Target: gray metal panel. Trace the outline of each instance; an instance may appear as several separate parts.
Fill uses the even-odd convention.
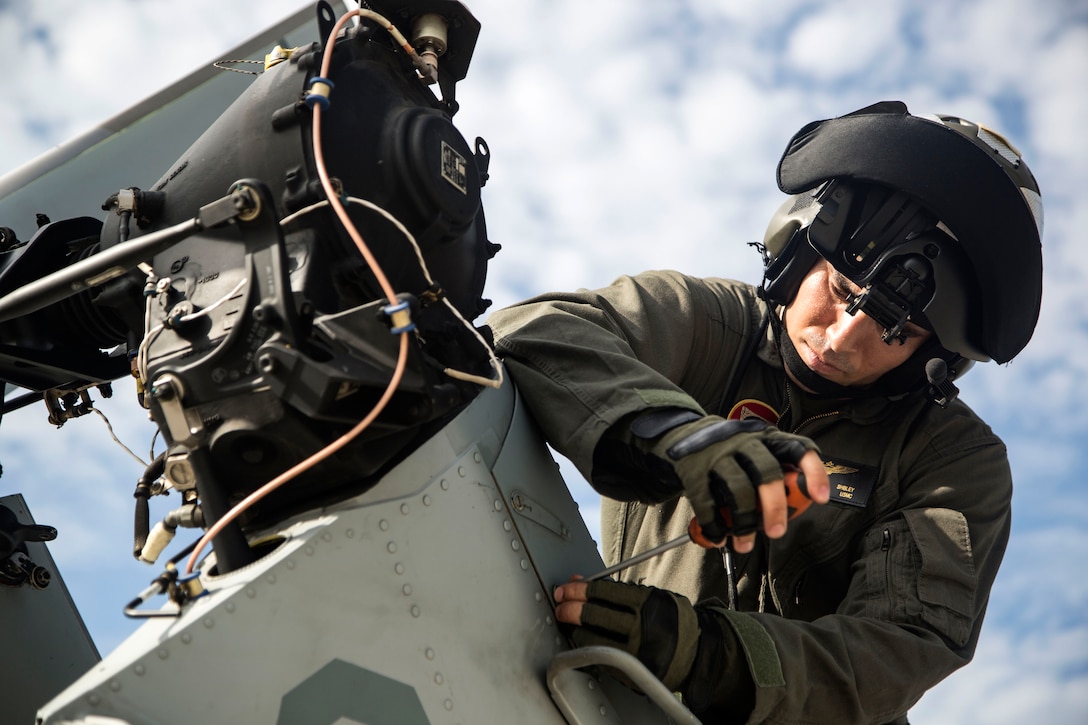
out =
[[[40,711],[44,723],[98,722],[94,717],[114,717],[126,722],[188,723],[197,722],[264,723],[327,722],[556,724],[568,722],[554,704],[544,678],[551,659],[570,647],[554,619],[550,594],[556,573],[582,570],[600,558],[552,462],[526,450],[542,445],[525,413],[515,408],[513,386],[484,391],[463,413],[362,496],[301,515],[272,531],[286,541],[259,561],[223,576],[204,576],[210,594],[187,605],[180,619],[152,619],[104,660]],[[570,673],[580,711],[572,723],[666,723],[661,711],[628,689],[607,687],[587,673]],[[569,533],[566,538],[514,511],[491,466],[507,454],[494,446],[501,441],[512,457],[500,474],[533,501],[544,502]],[[536,568],[539,561],[553,570],[545,573]]]
[[[15,725],[33,723],[38,707],[61,691],[99,661],[99,656],[45,543],[27,542],[29,559],[50,571],[52,578],[48,586],[40,590],[27,585],[16,587],[0,586],[0,699],[3,722]],[[0,503],[13,511],[23,524],[36,524],[21,494],[0,497]]]
[[[254,76],[217,69],[210,64],[195,71],[165,89],[0,178],[0,226],[11,227],[24,242],[31,237],[36,229],[36,213],[44,213],[54,220],[83,216],[102,217],[101,203],[118,189],[133,186],[148,189],[246,88]],[[224,59],[260,59],[278,43],[288,47],[315,41],[318,33],[314,3],[222,54]]]

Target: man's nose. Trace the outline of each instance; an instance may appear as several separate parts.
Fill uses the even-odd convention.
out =
[[[876,323],[861,311],[852,315],[840,308],[832,325],[827,328],[827,336],[830,347],[837,352],[848,352],[858,349],[865,343],[866,339],[876,334]]]

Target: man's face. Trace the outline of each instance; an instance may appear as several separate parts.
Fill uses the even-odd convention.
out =
[[[847,297],[861,290],[825,260],[820,260],[812,268],[802,282],[795,298],[785,309],[785,323],[788,335],[799,355],[808,367],[823,378],[843,386],[864,386],[872,383],[910,358],[932,333],[910,322],[904,329],[905,339],[901,345],[897,340],[888,345],[881,338],[883,329],[862,311],[850,316],[846,311]]]

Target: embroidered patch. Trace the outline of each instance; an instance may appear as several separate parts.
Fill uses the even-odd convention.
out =
[[[830,500],[855,507],[862,508],[866,506],[875,484],[877,469],[873,467],[854,463],[842,459],[824,460],[824,465],[830,479]]]
[[[753,399],[744,399],[735,404],[726,417],[731,420],[743,420],[751,418],[757,418],[771,425],[776,425],[781,416],[770,406],[764,402]]]

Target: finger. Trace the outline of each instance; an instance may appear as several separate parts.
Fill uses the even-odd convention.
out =
[[[756,484],[745,469],[733,458],[726,456],[716,461],[711,474],[711,479],[729,511],[731,521],[726,522],[732,530],[747,533],[758,526],[758,518],[756,514],[759,502]],[[719,544],[725,540],[724,531],[722,536],[714,536],[703,526],[705,537]],[[716,509],[715,513],[721,518],[720,510]]]
[[[578,626],[582,625],[582,613],[586,603],[582,601],[568,601],[557,605],[555,609],[555,614],[556,620],[562,623]]]
[[[830,495],[830,481],[822,460],[815,451],[808,451],[802,458],[799,464],[806,478],[807,492],[808,496],[816,503],[822,504],[828,502]]]
[[[762,513],[763,530],[769,538],[780,538],[786,532],[788,513],[788,503],[784,483],[781,479],[759,486],[758,491]]]
[[[777,460],[788,464],[797,465],[808,450],[803,443],[795,439],[768,438],[763,443],[771,452]]]
[[[587,601],[587,590],[588,584],[579,580],[573,580],[557,587],[554,592],[554,598],[557,603],[562,602],[579,601],[583,602]]]
[[[732,548],[735,553],[742,554],[750,553],[754,549],[755,541],[755,533],[742,536],[732,536]]]

